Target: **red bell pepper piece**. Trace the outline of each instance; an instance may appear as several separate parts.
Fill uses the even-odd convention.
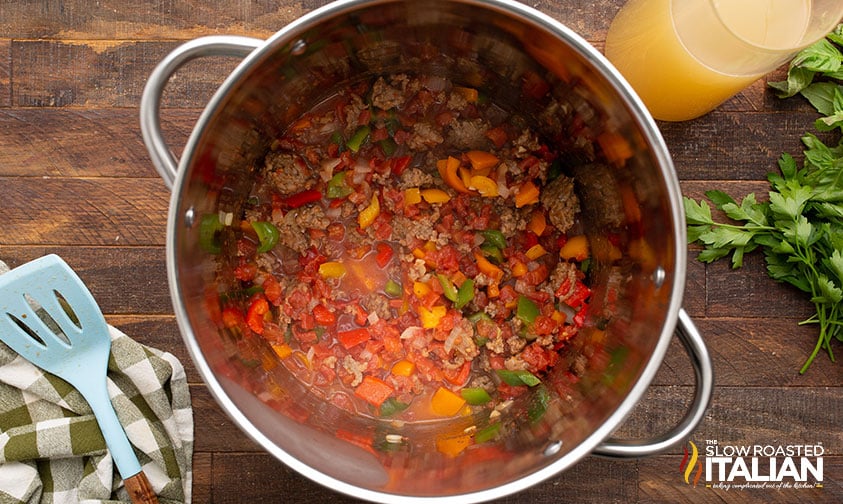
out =
[[[358,385],[354,392],[356,396],[368,402],[377,408],[395,391],[392,386],[380,379],[369,375],[365,375],[360,385]]]
[[[323,326],[331,326],[336,323],[336,315],[323,305],[318,303],[313,309],[313,315],[317,324]]]
[[[321,192],[314,189],[309,189],[285,198],[281,200],[282,205],[289,208],[297,208],[313,202],[321,200],[322,196]]]
[[[371,334],[367,328],[360,328],[344,331],[337,332],[337,339],[345,349],[349,349],[355,346],[363,343],[367,341],[371,338]]]

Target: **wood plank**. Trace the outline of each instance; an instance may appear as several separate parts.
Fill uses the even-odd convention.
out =
[[[37,108],[14,108],[0,109],[0,176],[43,177],[99,177],[158,178],[141,136],[138,108],[108,108],[102,109],[41,107]],[[196,109],[167,109],[162,112],[161,122],[162,134],[178,157],[202,110]]]
[[[0,37],[0,107],[9,107],[11,103],[11,81],[12,75],[11,40]]]
[[[126,245],[164,245],[170,193],[161,179],[103,178],[44,178],[35,183],[29,178],[0,177],[0,184],[3,188],[3,197],[0,203],[0,214],[4,223],[4,233],[0,234],[0,245]]]
[[[800,318],[771,318],[760,320],[737,318],[697,318],[694,322],[705,341],[713,362],[716,387],[757,387],[761,386],[830,387],[839,386],[839,363],[832,362],[825,352],[821,352],[804,375],[799,375],[799,370],[814,347],[818,334],[815,328],[797,325]],[[654,386],[694,385],[694,377],[690,362],[677,338],[673,338],[660,368],[653,380]]]
[[[49,253],[54,253],[62,257],[86,284],[106,316],[124,314],[171,315],[173,312],[168,290],[164,249],[160,247],[93,247],[71,246],[0,246],[0,258],[10,266],[14,267]]]
[[[195,453],[192,460],[193,468],[192,502],[199,503],[212,503],[211,499],[214,483],[212,472],[213,456],[209,453]]]
[[[326,3],[326,0],[306,0],[299,2],[256,2],[248,0],[212,0],[200,2],[160,2],[145,0],[128,3],[117,0],[67,0],[62,2],[19,2],[0,10],[0,32],[14,38],[33,39],[95,40],[108,39],[126,40],[143,39],[188,39],[212,33],[227,33],[266,37],[311,9]]]
[[[146,81],[156,65],[179,44],[178,42],[118,41],[111,43],[79,41],[71,42],[40,40],[13,40],[11,49],[14,72],[12,90],[12,105],[20,107],[56,107],[73,106],[96,107],[137,107]],[[206,57],[201,60],[187,63],[179,72],[178,77],[171,80],[162,102],[163,106],[180,107],[203,107],[225,78],[241,60],[236,58]]]
[[[767,173],[778,170],[777,160],[785,151],[800,159],[803,146],[800,139],[805,132],[813,130],[813,122],[818,115],[811,111],[779,113],[767,109],[763,112],[743,111],[732,110],[728,112],[717,111],[689,123],[658,123],[670,151],[680,180],[766,180]]]

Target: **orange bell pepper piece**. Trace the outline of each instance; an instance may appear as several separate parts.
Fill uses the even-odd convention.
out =
[[[547,228],[546,218],[543,212],[539,211],[535,211],[531,216],[530,220],[527,227],[532,232],[537,236],[541,236]]]
[[[482,174],[485,175],[493,168],[499,164],[499,159],[489,152],[476,150],[466,152],[466,156],[475,172],[486,172]]]
[[[504,276],[504,272],[497,266],[492,263],[481,254],[479,252],[475,252],[474,257],[475,255],[476,262],[481,272],[498,283]]]
[[[438,160],[436,164],[438,172],[442,178],[447,184],[458,192],[467,193],[469,192],[466,186],[460,177],[458,173],[460,165],[460,160],[450,156],[446,159]]]
[[[515,195],[515,203],[517,208],[520,208],[524,206],[537,203],[539,199],[540,190],[532,181],[528,181],[519,186]]]
[[[392,375],[408,377],[414,373],[415,369],[415,365],[413,362],[406,359],[402,359],[394,364],[391,369]]]
[[[587,237],[584,235],[579,235],[569,238],[566,242],[560,249],[559,255],[562,259],[569,260],[573,259],[577,261],[582,261],[589,257],[589,245]]]
[[[431,408],[434,414],[445,417],[456,415],[466,403],[464,398],[448,389],[440,386],[434,394],[431,400]]]
[[[629,143],[624,137],[617,133],[611,132],[604,132],[598,136],[597,141],[602,150],[604,155],[608,161],[618,164],[622,163],[633,156],[633,150]]]

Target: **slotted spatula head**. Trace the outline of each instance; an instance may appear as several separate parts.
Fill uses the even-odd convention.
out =
[[[37,366],[63,379],[75,387],[84,397],[93,411],[115,463],[124,480],[127,491],[134,503],[156,504],[158,500],[116,415],[107,392],[106,379],[111,340],[107,324],[95,300],[83,282],[63,260],[55,255],[48,255],[20,266],[0,276],[0,339],[16,352]]]
[[[85,389],[93,377],[104,377],[111,345],[107,325],[97,304],[90,292],[78,276],[62,259],[55,255],[48,255],[25,264],[0,276],[0,338],[12,349],[39,367],[64,379],[79,389]]]

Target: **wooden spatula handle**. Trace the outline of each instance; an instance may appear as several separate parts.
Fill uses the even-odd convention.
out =
[[[124,484],[130,496],[132,503],[137,504],[158,504],[158,500],[145,473],[141,472],[133,476],[124,480]]]

